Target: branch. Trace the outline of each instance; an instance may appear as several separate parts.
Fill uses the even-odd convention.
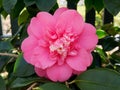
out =
[[[17,58],[18,56],[19,55],[8,53],[0,53],[0,56],[8,56]]]
[[[33,90],[31,89],[37,85],[37,84],[38,83],[34,83],[26,90]]]

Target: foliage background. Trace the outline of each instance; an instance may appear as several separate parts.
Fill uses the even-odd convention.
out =
[[[38,77],[35,73],[33,68],[34,67],[25,62],[25,61],[22,55],[20,48],[21,43],[26,36],[27,38],[27,34],[26,29],[28,25],[31,18],[41,11],[46,11],[52,14],[54,13],[54,12],[58,7],[57,1],[55,0],[0,0],[0,14],[4,16],[5,19],[8,14],[10,15],[12,21],[17,20],[18,24],[18,27],[14,26],[14,30],[12,33],[12,37],[8,38],[0,38],[0,90],[120,90],[120,37],[120,28],[115,26],[114,27],[114,22],[113,22],[106,24],[99,23],[95,24],[97,29],[97,34],[99,38],[99,42],[96,48],[93,53],[94,61],[93,59],[93,64],[89,67],[87,71],[82,74],[78,76],[74,76],[69,80],[64,83],[58,83],[60,82],[55,83],[43,78]],[[101,9],[102,10],[106,9],[111,15],[117,15],[120,10],[120,5],[119,0],[85,0],[86,13],[93,9],[98,13],[101,13]],[[79,0],[67,0],[68,4],[67,7],[69,8],[76,9],[78,1]],[[97,17],[96,15],[96,20],[98,20]]]

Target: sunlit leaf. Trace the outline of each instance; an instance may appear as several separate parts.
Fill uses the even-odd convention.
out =
[[[97,35],[99,39],[100,39],[104,38],[107,34],[104,30],[98,29],[96,32]]]

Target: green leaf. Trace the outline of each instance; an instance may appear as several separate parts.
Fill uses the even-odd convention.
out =
[[[6,90],[5,82],[0,75],[0,90]]]
[[[120,63],[120,51],[119,50],[115,52],[110,56],[117,62]]]
[[[95,1],[91,0],[85,0],[85,6],[87,11],[91,10],[93,7],[93,2]]]
[[[104,30],[98,29],[96,33],[99,39],[101,39],[105,37],[106,37],[107,34]]]
[[[57,1],[55,0],[34,0],[37,2],[35,2],[37,6],[39,9],[39,10],[44,11],[48,11],[55,5]]]
[[[24,2],[26,6],[30,6],[34,4],[35,4],[35,0],[24,0]]]
[[[120,90],[120,73],[113,71],[115,70],[103,69],[91,69],[93,70],[89,70],[83,73],[76,78],[76,83],[78,87],[82,90]]]
[[[13,48],[12,44],[8,41],[0,41],[0,51],[7,51],[11,49],[13,49]]]
[[[106,55],[106,54],[103,50],[103,49],[96,47],[96,52],[98,52],[98,53],[103,60],[106,61],[107,56]]]
[[[40,86],[38,90],[71,90],[64,85],[59,83],[47,83],[45,84],[41,86]]]
[[[2,0],[0,0],[0,9],[2,6]]]
[[[14,7],[17,2],[17,0],[3,0],[3,7],[7,13],[10,13],[11,11]]]
[[[104,7],[103,0],[93,0],[94,2],[94,6],[95,10],[99,11],[97,12],[99,13],[103,8]]]
[[[102,0],[104,1],[105,9],[106,7],[108,11],[113,15],[117,15],[119,13],[120,9],[120,0]]]
[[[4,69],[4,68],[8,62],[11,58],[7,56],[0,56],[0,71],[1,73]]]
[[[25,8],[19,16],[18,19],[18,25],[20,25],[24,23],[28,20],[29,14],[27,10]]]
[[[13,9],[12,10],[10,14],[11,14],[12,19],[13,19],[17,18],[24,7],[25,5],[23,1],[24,0],[17,0],[17,2]]]
[[[34,70],[33,66],[27,63],[24,59],[22,54],[20,54],[17,59],[15,63],[14,70],[13,72],[15,76],[26,77],[24,76],[29,76],[33,74],[34,74]]]
[[[26,78],[18,78],[13,81],[11,85],[11,88],[15,88],[22,87],[26,86],[37,81],[40,81],[40,78],[36,77],[30,77]]]
[[[110,37],[105,37],[105,38],[101,40],[101,44],[103,48],[103,50],[108,51],[112,50],[113,49],[118,46],[118,42],[115,41],[114,37],[112,37],[108,36]]]
[[[8,14],[4,9],[1,13],[1,15],[5,18],[6,18]]]

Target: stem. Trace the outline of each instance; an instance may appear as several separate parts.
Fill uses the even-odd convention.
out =
[[[74,81],[68,82],[68,84],[72,84],[76,82],[76,80],[72,80]]]
[[[26,90],[33,90],[31,89],[37,85],[37,84],[38,83],[34,83]]]
[[[17,58],[18,56],[19,55],[8,53],[0,53],[0,56],[8,56]]]

